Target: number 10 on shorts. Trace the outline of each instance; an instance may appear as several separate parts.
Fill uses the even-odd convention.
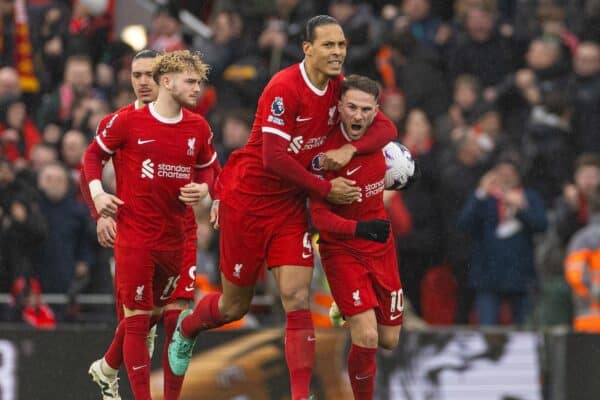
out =
[[[403,312],[403,289],[399,289],[398,291],[394,291],[390,292],[391,300],[391,313],[399,312]]]

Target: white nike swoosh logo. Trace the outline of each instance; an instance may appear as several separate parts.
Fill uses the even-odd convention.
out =
[[[303,118],[299,116],[297,117],[296,118],[296,122],[304,122],[312,119],[312,117],[309,117]]]
[[[189,292],[194,290],[194,287],[187,286],[183,289],[188,292]]]
[[[401,317],[403,315],[401,314],[396,314],[398,315],[394,315],[390,316],[390,320],[392,320],[392,321],[397,319]]]
[[[353,174],[363,166],[361,165],[351,170],[347,170],[346,174],[348,175],[346,176],[349,176]]]
[[[355,375],[355,379],[358,380],[358,381],[367,379],[371,377],[370,375],[364,376]]]
[[[312,254],[308,254],[302,253],[302,258],[305,259],[306,259],[312,256]]]
[[[147,140],[138,139],[138,142],[136,142],[140,145],[156,141],[155,139]]]
[[[307,341],[316,341],[316,337],[307,337]]]
[[[132,369],[134,370],[138,370],[142,368],[146,367],[146,365],[143,365],[139,366],[133,366]]]

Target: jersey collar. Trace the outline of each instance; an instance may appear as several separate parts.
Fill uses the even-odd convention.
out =
[[[154,102],[153,102],[148,105],[148,107],[150,112],[153,117],[159,121],[163,123],[170,124],[174,124],[178,123],[182,120],[183,116],[183,112],[181,109],[178,116],[171,118],[167,118],[162,116],[156,111]]]
[[[319,89],[315,86],[312,83],[309,79],[304,65],[304,61],[302,61],[299,65],[302,77],[307,85],[315,94],[319,96],[323,96],[327,92],[329,81],[328,82],[326,87],[322,90]]]

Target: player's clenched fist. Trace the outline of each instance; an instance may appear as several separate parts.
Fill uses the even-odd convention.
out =
[[[361,196],[362,196],[360,188],[355,186],[356,182],[342,177],[337,177],[329,181],[332,186],[327,198],[328,201],[335,204],[350,204],[356,201],[361,201]]]
[[[191,182],[180,188],[180,192],[179,199],[184,203],[190,205],[194,205],[199,203],[203,199],[207,196],[208,192],[208,185],[205,183],[199,183]]]
[[[122,200],[115,196],[105,192],[103,192],[96,195],[93,199],[94,205],[99,215],[105,217],[115,217],[116,213],[119,206],[125,204]]]
[[[337,170],[345,166],[349,163],[356,151],[356,148],[350,144],[346,144],[337,149],[327,151],[324,156],[322,161],[324,169],[328,171]]]

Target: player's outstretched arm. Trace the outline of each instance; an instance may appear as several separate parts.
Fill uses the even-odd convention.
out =
[[[307,190],[312,194],[316,194],[321,198],[326,198],[331,190],[332,186],[330,182],[319,178],[307,171],[304,167],[288,154],[287,149],[290,141],[271,133],[263,133],[262,153],[263,157],[263,166],[265,170],[297,185]]]
[[[396,140],[398,136],[397,128],[382,112],[378,112],[375,117],[372,124],[369,128],[364,136],[360,139],[351,143],[345,144],[339,148],[327,151],[323,159],[323,168],[328,171],[333,170],[337,170],[347,165],[355,154],[366,154],[375,152],[380,150],[391,141]]]
[[[310,207],[312,222],[317,231],[332,233],[349,237],[360,237],[367,240],[384,243],[388,240],[390,232],[390,222],[385,220],[377,219],[366,221],[357,221],[344,218],[333,212],[328,204],[318,199],[311,198]]]

